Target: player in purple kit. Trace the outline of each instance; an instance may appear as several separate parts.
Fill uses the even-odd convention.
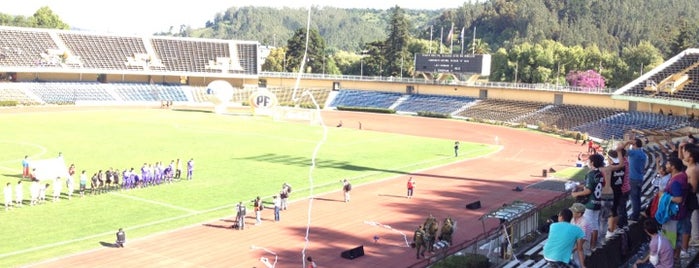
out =
[[[125,168],[122,172],[123,187],[124,189],[128,189],[130,185],[130,181],[129,177],[130,173],[129,173],[128,169]]]
[[[174,164],[174,160],[172,160],[170,164],[164,169],[164,173],[165,179],[168,183],[172,183]]]
[[[162,183],[164,175],[163,169],[162,162],[157,162],[154,170],[155,176],[155,181],[158,185]]]
[[[193,177],[194,165],[194,161],[192,157],[187,163],[187,180],[191,180]]]
[[[150,180],[148,165],[145,163],[144,163],[141,169],[141,179],[143,180],[142,184],[143,187],[147,186],[147,185]]]

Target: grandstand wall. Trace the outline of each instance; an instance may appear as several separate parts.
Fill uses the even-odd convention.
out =
[[[625,110],[629,110],[629,101],[612,99],[609,94],[597,94],[557,91],[539,90],[527,90],[503,88],[483,88],[454,85],[411,84],[394,82],[380,81],[371,81],[345,80],[335,81],[327,79],[311,79],[305,78],[300,81],[300,88],[322,88],[331,89],[334,82],[340,82],[342,89],[365,90],[376,91],[395,92],[405,94],[407,86],[413,86],[415,93],[422,94],[428,94],[458,96],[462,96],[476,98],[480,98],[481,90],[487,90],[487,98],[498,99],[539,102],[554,103],[557,95],[562,96],[562,104],[579,105]],[[292,78],[268,77],[261,76],[260,79],[265,79],[269,87],[294,87],[296,80]],[[651,111],[647,106],[639,105],[637,107],[639,111]]]
[[[246,85],[253,85],[257,86],[258,79],[236,78],[222,78],[214,76],[208,77],[176,76],[178,75],[149,75],[127,74],[106,74],[105,83],[116,82],[122,83],[124,82],[131,83],[186,84],[194,86],[205,86],[212,81],[217,80],[224,80],[229,82],[232,86],[242,88]],[[94,73],[16,73],[16,82],[22,82],[43,81],[50,82],[93,82],[97,81],[100,74]]]

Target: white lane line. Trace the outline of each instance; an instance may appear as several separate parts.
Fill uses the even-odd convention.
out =
[[[132,196],[119,193],[115,192],[111,192],[110,195],[113,195],[121,197],[139,201],[148,203],[162,206],[179,210],[191,213],[197,213],[198,211],[178,206],[173,205],[168,203],[160,202],[148,199]]]

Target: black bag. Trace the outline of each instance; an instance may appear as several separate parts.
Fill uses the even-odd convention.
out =
[[[689,192],[689,193],[686,200],[685,206],[688,212],[691,214],[691,212],[697,209],[699,209],[699,201],[695,193],[691,192]]]

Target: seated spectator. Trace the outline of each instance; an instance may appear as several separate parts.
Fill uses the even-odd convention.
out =
[[[674,266],[674,259],[672,246],[670,241],[659,232],[659,225],[653,218],[649,218],[644,223],[644,230],[647,235],[650,236],[649,250],[649,254],[639,260],[634,264],[633,268],[644,268],[648,267],[665,268],[665,267],[670,268]]]

